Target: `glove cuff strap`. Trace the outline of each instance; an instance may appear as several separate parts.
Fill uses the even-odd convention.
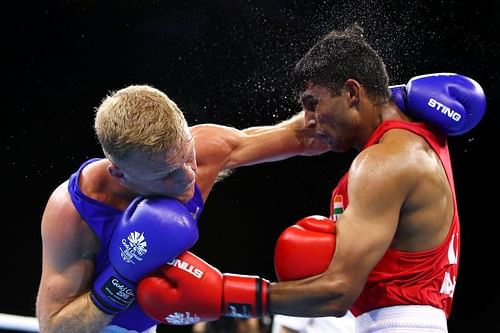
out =
[[[269,288],[269,281],[260,277],[256,279],[256,316],[261,317],[268,314],[268,310]]]

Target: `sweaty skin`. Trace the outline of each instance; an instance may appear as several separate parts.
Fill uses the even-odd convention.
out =
[[[212,124],[197,125],[190,128],[193,140],[185,144],[182,151],[167,157],[165,162],[157,165],[145,165],[143,156],[139,153],[133,155],[131,163],[119,168],[106,159],[91,164],[83,170],[80,180],[80,186],[85,195],[123,211],[138,193],[126,186],[132,184],[143,193],[160,194],[175,197],[185,202],[191,198],[194,191],[195,178],[205,201],[220,172],[241,166],[274,161],[298,155],[312,155],[327,151],[325,144],[307,136],[309,131],[304,128],[302,114],[276,125],[255,127],[243,130]],[[112,316],[99,311],[89,298],[95,266],[92,258],[101,250],[99,240],[75,209],[67,190],[67,181],[56,188],[50,197],[43,215],[41,229],[43,244],[43,262],[42,273],[37,300],[37,316],[39,320],[41,332],[99,332],[111,321]]]
[[[389,131],[374,145],[360,152],[354,160],[349,170],[348,183],[349,204],[336,226],[336,250],[332,262],[324,273],[302,280],[273,283],[270,288],[271,309],[272,313],[300,316],[341,316],[346,313],[362,291],[369,273],[381,258],[389,247],[405,251],[420,251],[434,248],[445,239],[451,224],[453,213],[453,201],[451,189],[443,167],[437,155],[423,138],[406,130],[395,129]],[[370,102],[362,86],[354,80],[347,80],[339,96],[333,96],[327,87],[310,84],[302,95],[311,97],[302,98],[305,114],[306,124],[328,143],[333,151],[342,152],[351,148],[362,149],[368,138],[384,120],[410,120],[391,103],[374,104]]]

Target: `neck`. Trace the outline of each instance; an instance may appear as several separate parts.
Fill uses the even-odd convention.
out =
[[[412,119],[404,113],[393,103],[387,103],[382,106],[381,113],[381,121],[392,120],[397,120],[412,121]]]
[[[360,132],[361,134],[357,144],[354,148],[359,151],[363,148],[369,138],[382,122],[389,120],[400,120],[411,121],[411,119],[399,110],[394,103],[387,103],[379,104],[367,103],[363,109],[364,111],[362,114],[363,120],[362,118],[361,123],[365,125]]]

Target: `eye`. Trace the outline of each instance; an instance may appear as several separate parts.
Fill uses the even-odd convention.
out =
[[[159,179],[160,181],[168,179],[171,175],[171,173],[168,174],[164,176]]]
[[[165,180],[173,176],[174,174],[178,169],[175,169],[171,171],[165,175],[160,178],[160,180]]]
[[[304,94],[301,98],[301,102],[305,110],[314,112],[318,103],[318,99],[314,96],[310,94]]]

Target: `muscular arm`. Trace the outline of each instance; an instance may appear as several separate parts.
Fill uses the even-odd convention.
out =
[[[98,332],[109,323],[112,317],[99,311],[90,299],[89,294],[94,268],[92,257],[95,253],[97,245],[92,233],[74,209],[66,189],[67,182],[55,189],[48,202],[42,220],[43,262],[41,279],[37,299],[37,315],[40,325],[41,332]]]
[[[211,124],[198,125],[191,128],[195,140],[198,168],[198,182],[206,198],[219,172],[239,167],[268,162],[276,161],[299,155],[316,155],[328,151],[328,146],[322,142],[313,138],[311,132],[304,127],[304,116],[300,113],[277,125],[252,127],[242,130],[224,126]]]
[[[276,283],[271,286],[271,312],[299,316],[340,316],[345,314],[359,295],[363,288],[369,273],[381,258],[392,242],[398,226],[401,207],[415,183],[414,169],[408,151],[389,145],[378,144],[367,149],[356,158],[349,172],[348,185],[349,205],[337,223],[336,251],[329,267],[324,273],[301,280]]]
[[[325,152],[329,150],[329,146],[313,137],[314,131],[305,127],[303,111],[288,119],[275,125],[251,127],[240,131],[243,135],[239,140],[238,149],[233,150],[230,157],[235,164],[228,163],[225,168],[232,168],[240,166],[280,160],[299,155],[317,155]]]
[[[274,125],[257,126],[251,127],[241,130],[244,133],[248,135],[255,135],[265,133],[269,131],[272,131],[278,128],[282,128],[292,130],[299,146],[300,154],[303,155],[316,155],[329,150],[329,146],[314,139],[315,131],[305,126],[304,114],[303,110],[297,114],[284,121]]]

